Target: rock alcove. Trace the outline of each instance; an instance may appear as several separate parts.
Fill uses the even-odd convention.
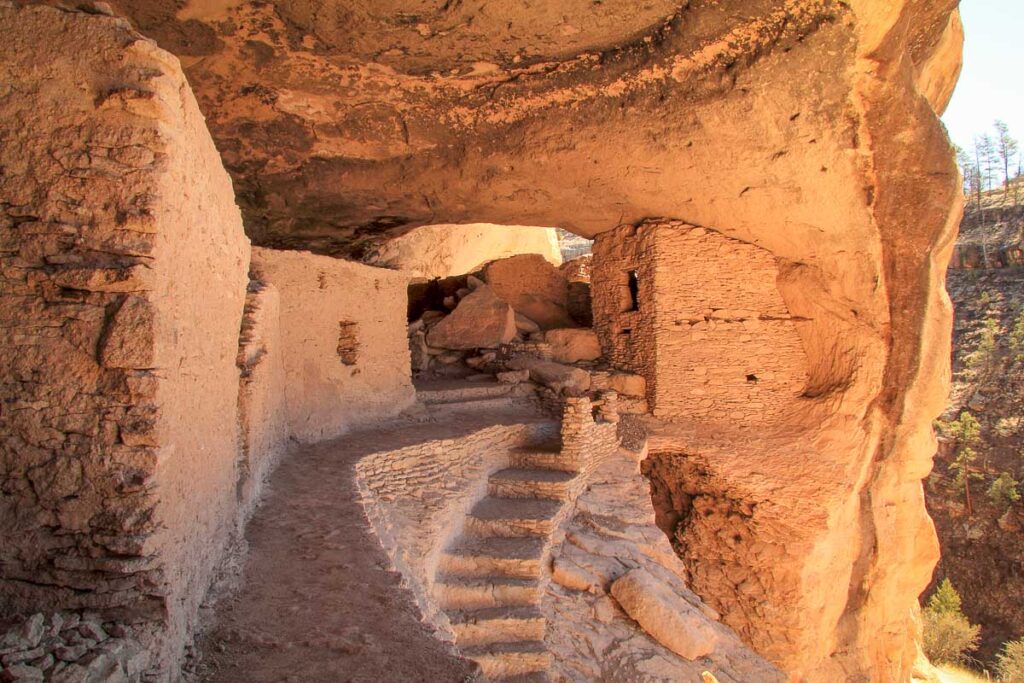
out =
[[[476,664],[491,678],[541,671],[568,680],[687,678],[710,668],[722,680],[910,680],[917,655],[916,595],[926,586],[938,551],[920,490],[934,451],[931,421],[942,409],[948,372],[949,308],[942,284],[960,208],[958,176],[939,120],[958,73],[961,29],[953,1],[828,0],[529,3],[309,0],[267,2],[126,0],[109,3],[0,3],[0,400],[0,529],[0,616],[12,619],[0,645],[5,677],[180,678],[194,638],[223,681],[239,662],[252,681],[303,661],[310,681],[374,665],[399,678],[405,665],[458,681]],[[260,592],[290,606],[273,620],[273,639],[320,619],[330,634],[313,634],[276,662],[243,654],[257,614],[244,610]],[[522,226],[554,226],[594,240],[593,256],[559,266],[551,253],[552,230]],[[204,624],[202,603],[233,561],[242,567],[235,593]],[[404,641],[365,622],[366,599],[401,621]],[[273,552],[303,558],[306,577],[276,573]],[[577,624],[579,647],[552,635],[551,622]],[[450,256],[478,238],[493,252]],[[314,507],[357,522],[340,531]],[[596,658],[586,649],[612,644],[617,655]]]

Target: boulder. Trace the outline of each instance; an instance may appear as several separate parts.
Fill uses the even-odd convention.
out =
[[[530,380],[530,374],[528,370],[510,370],[512,371],[498,372],[495,376],[498,382],[505,384],[518,384]]]
[[[541,331],[537,323],[525,316],[517,312],[515,315],[516,326],[518,331],[526,335],[533,334]]]
[[[571,396],[576,396],[585,393],[590,387],[591,378],[589,373],[584,370],[554,362],[541,360],[530,356],[519,356],[509,361],[508,366],[511,370],[528,370],[530,379],[551,389],[556,392]]]
[[[478,288],[461,300],[453,312],[430,329],[426,339],[430,347],[460,350],[496,347],[513,339],[516,334],[515,316],[511,306],[495,296],[490,287],[484,286]]]
[[[633,569],[612,583],[611,594],[627,614],[658,642],[682,657],[691,661],[709,654],[714,650],[718,637],[715,628],[699,610],[665,584],[643,569]]]
[[[484,278],[498,297],[508,302],[518,312],[536,323],[544,330],[576,326],[568,312],[568,282],[560,270],[538,254],[522,254],[490,263],[483,272]]]
[[[580,361],[591,361],[600,358],[602,354],[600,343],[597,335],[592,329],[576,328],[550,329],[545,335],[545,341],[551,345],[553,360],[565,363],[572,363]]]
[[[615,373],[609,379],[609,387],[622,396],[641,398],[646,396],[646,382],[645,378],[639,375],[624,373]]]

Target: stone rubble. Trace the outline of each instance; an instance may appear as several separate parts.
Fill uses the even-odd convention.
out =
[[[37,613],[9,627],[0,637],[0,681],[5,683],[46,681],[56,683],[135,683],[142,680],[143,675],[150,663],[150,654],[138,641],[131,637],[129,628],[116,622],[102,621],[96,613],[56,612],[47,615]]]

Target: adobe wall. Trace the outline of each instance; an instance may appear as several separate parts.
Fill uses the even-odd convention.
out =
[[[242,521],[259,499],[265,479],[288,450],[290,439],[285,405],[286,383],[280,325],[280,294],[274,285],[253,279],[249,284],[243,316],[237,362],[241,374],[238,392],[238,413],[240,436],[240,449],[238,459],[238,496]]]
[[[415,401],[407,339],[406,307],[408,278],[405,274],[309,253],[258,248],[253,250],[252,270],[256,278],[275,287],[280,297],[279,326],[283,357],[285,414],[290,435],[299,442],[314,442],[338,436],[354,426],[393,416],[410,406]]]
[[[591,273],[591,292],[593,316],[593,328],[599,337],[604,354],[615,367],[626,369],[644,376],[647,382],[649,397],[653,396],[655,377],[656,308],[659,300],[655,288],[656,250],[655,231],[642,229],[631,225],[624,225],[600,235],[594,240]],[[637,291],[635,307],[630,289],[629,272],[636,272]]]
[[[800,337],[776,283],[779,273],[775,258],[765,250],[710,230],[675,222],[648,222],[635,229],[625,228],[597,236],[593,279],[596,327],[605,349],[610,349],[614,364],[644,375],[648,383],[648,397],[656,417],[751,425],[777,421],[788,413],[808,381],[808,363]],[[639,282],[639,312],[622,311],[632,302],[625,274],[636,269]],[[622,330],[633,328],[629,338]]]
[[[237,435],[236,412],[239,372],[235,364],[249,252],[230,183],[176,59],[112,17],[0,4],[0,168],[0,404],[0,480],[0,611],[96,608],[107,618],[135,624],[156,660],[166,663],[179,658],[203,592],[234,528]]]

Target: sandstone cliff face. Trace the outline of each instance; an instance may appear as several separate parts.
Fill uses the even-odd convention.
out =
[[[914,656],[915,598],[927,583],[937,554],[934,532],[924,510],[921,484],[935,446],[929,423],[944,407],[951,311],[942,284],[959,210],[958,178],[936,113],[945,105],[960,62],[955,0],[695,0],[684,2],[539,3],[493,7],[488,2],[390,1],[369,8],[354,0],[280,0],[274,3],[126,0],[116,3],[142,30],[181,58],[237,191],[249,234],[256,242],[361,258],[382,242],[416,225],[473,222],[560,226],[588,236],[657,215],[706,227],[769,252],[779,263],[778,289],[798,327],[809,365],[802,407],[744,452],[710,449],[701,462],[712,504],[771,502],[782,530],[805,529],[794,546],[764,556],[780,575],[763,593],[764,613],[726,612],[723,617],[777,664],[811,680],[906,680]],[[752,572],[759,564],[723,541],[706,541],[720,559]],[[709,578],[702,587],[726,604],[736,587]]]

